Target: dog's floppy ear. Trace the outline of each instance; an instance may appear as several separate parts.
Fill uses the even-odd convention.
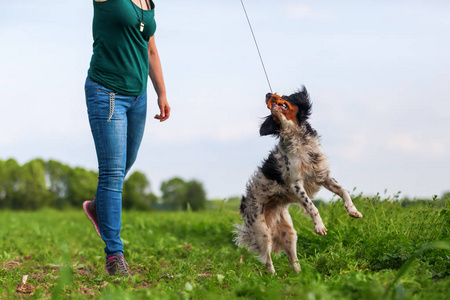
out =
[[[305,87],[306,86],[302,86],[302,89],[293,94],[288,97],[289,101],[297,106],[299,110],[297,114],[297,119],[299,124],[302,124],[307,121],[307,120],[311,114],[312,110],[312,104],[308,93]]]
[[[263,136],[270,135],[279,136],[280,129],[280,125],[276,122],[274,120],[272,116],[273,115],[270,115],[266,117],[260,128],[260,135]]]

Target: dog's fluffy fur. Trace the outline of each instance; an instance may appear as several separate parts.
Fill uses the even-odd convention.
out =
[[[320,235],[325,235],[327,231],[317,209],[311,200],[322,186],[340,196],[349,215],[355,218],[362,217],[361,213],[356,209],[349,195],[330,174],[328,162],[321,148],[318,134],[310,125],[307,120],[311,113],[311,102],[304,86],[300,91],[289,96],[281,96],[270,94],[266,94],[266,103],[272,114],[267,116],[260,129],[260,136],[271,135],[279,138],[279,142],[253,176],[247,184],[246,195],[242,197],[240,211],[244,223],[236,226],[236,243],[240,246],[246,245],[250,251],[255,252],[271,273],[275,273],[270,254],[285,251],[292,266],[297,273],[301,270],[297,258],[296,246],[297,236],[288,209],[290,204],[299,204],[314,221],[314,231]]]

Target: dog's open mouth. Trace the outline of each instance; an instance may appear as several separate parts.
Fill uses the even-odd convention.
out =
[[[290,109],[291,108],[288,102],[277,95],[272,95],[267,102],[267,106],[271,111],[274,106],[278,107],[282,110],[286,111]]]
[[[288,110],[289,108],[289,106],[285,103],[287,102],[284,102],[280,104],[277,103],[278,106],[283,110]]]

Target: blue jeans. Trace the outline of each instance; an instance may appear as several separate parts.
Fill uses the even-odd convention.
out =
[[[118,94],[87,77],[85,85],[86,101],[90,125],[95,145],[98,161],[99,177],[95,200],[99,225],[101,236],[106,245],[105,249],[106,257],[123,254],[123,244],[120,238],[122,202],[122,191],[124,178],[136,159],[137,154],[143,135],[146,120],[147,100],[146,92],[138,96],[126,96]]]

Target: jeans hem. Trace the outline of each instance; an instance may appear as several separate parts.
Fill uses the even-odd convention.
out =
[[[124,252],[120,251],[118,252],[116,252],[109,254],[106,255],[106,259],[107,259],[113,256],[118,255],[122,255],[123,257]]]

